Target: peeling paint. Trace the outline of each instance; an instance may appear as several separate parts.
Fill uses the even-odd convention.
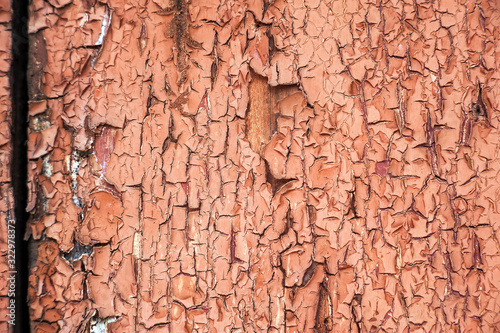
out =
[[[107,333],[108,331],[108,324],[116,321],[118,319],[115,317],[110,317],[106,318],[92,318],[90,321],[90,325],[89,332],[92,333]]]
[[[126,0],[117,4],[75,0],[63,8],[36,1],[32,5],[32,94],[30,137],[30,210],[33,215],[32,234],[41,243],[30,277],[31,322],[36,330],[73,329],[98,312],[100,320],[92,319],[96,330],[122,331],[249,332],[493,331],[500,323],[497,306],[499,279],[498,204],[500,199],[498,48],[500,17],[493,2],[404,2],[336,1],[206,2],[181,0],[141,2]]]
[[[109,27],[110,27],[112,16],[112,11],[111,13],[108,7],[106,7],[106,10],[103,17],[101,25],[100,32],[99,36],[95,44],[97,46],[102,46],[103,43],[108,32]]]

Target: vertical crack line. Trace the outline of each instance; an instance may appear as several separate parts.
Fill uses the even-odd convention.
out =
[[[16,318],[15,332],[29,332],[29,315],[27,301],[28,277],[28,242],[23,240],[29,215],[26,211],[28,194],[27,183],[27,127],[28,105],[27,77],[28,55],[28,0],[12,0],[13,15],[12,20],[12,61],[9,76],[11,88],[12,108],[12,129],[11,127],[13,153],[11,167],[12,183],[14,195],[14,210],[16,222],[15,226],[16,234],[15,240],[16,244]]]

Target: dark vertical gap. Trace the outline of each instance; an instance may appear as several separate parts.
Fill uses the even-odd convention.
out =
[[[29,215],[25,209],[27,205],[27,130],[28,102],[27,79],[28,53],[28,0],[12,0],[13,15],[12,20],[12,58],[10,78],[12,97],[12,114],[13,118],[12,133],[13,154],[11,166],[12,183],[14,194],[14,209],[16,220],[16,294],[16,319],[15,332],[29,332],[29,314],[27,302],[28,276],[28,242],[23,240]]]

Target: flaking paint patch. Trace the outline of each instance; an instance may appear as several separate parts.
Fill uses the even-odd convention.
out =
[[[115,317],[109,317],[107,318],[92,318],[90,321],[89,332],[92,333],[107,333],[108,331],[108,324],[114,322],[118,319]]]
[[[52,164],[50,162],[50,156],[48,155],[46,156],[44,156],[42,160],[42,172],[46,177],[50,177],[52,176],[53,168]]]
[[[81,199],[77,196],[78,190],[78,183],[77,181],[78,175],[80,168],[81,163],[80,158],[78,151],[74,150],[70,156],[70,169],[71,183],[72,193],[73,191],[72,199],[76,206],[81,207],[82,207],[82,203]]]
[[[140,257],[141,241],[141,237],[140,233],[136,232],[135,234],[134,232],[133,247],[133,251],[132,253],[134,257],[138,258]]]
[[[101,22],[100,33],[95,44],[97,46],[102,46],[103,43],[108,32],[108,30],[110,26],[112,17],[112,12],[108,9],[110,8],[106,7],[107,10],[106,10],[103,18]]]

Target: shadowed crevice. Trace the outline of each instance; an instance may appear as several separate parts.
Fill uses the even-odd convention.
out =
[[[12,129],[12,138],[13,152],[11,168],[12,182],[13,187],[16,224],[16,318],[15,332],[29,332],[29,314],[27,302],[28,274],[28,242],[23,240],[29,215],[26,210],[28,192],[27,187],[27,127],[28,105],[27,77],[28,55],[28,0],[12,0],[13,13],[12,22],[12,59],[10,75],[10,80],[12,95],[12,114],[13,120]]]

